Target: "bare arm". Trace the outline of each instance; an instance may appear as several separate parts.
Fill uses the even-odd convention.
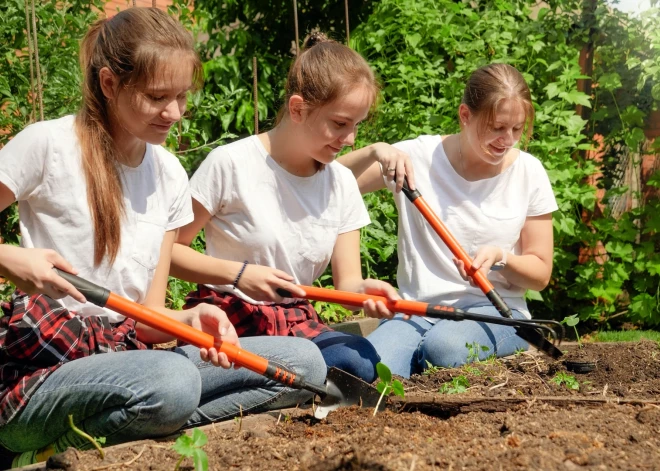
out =
[[[17,287],[28,294],[43,293],[54,299],[70,296],[82,303],[86,302],[84,296],[71,284],[56,274],[52,268],[56,267],[65,271],[76,274],[78,272],[63,257],[53,250],[36,248],[30,249],[4,244],[0,244],[0,274],[11,280]],[[0,182],[0,212],[16,201],[15,194],[5,185]]]
[[[360,252],[360,234],[359,229],[339,235],[335,244],[331,261],[332,267],[333,281],[336,289],[346,291],[384,296],[394,302],[400,298],[396,290],[389,284],[381,280],[367,279],[362,279]],[[378,317],[391,318],[394,314],[388,310],[384,303],[370,300],[364,303],[362,307],[367,315],[371,317]],[[345,306],[353,310],[356,306]]]
[[[415,189],[414,171],[409,156],[405,153],[386,143],[375,143],[340,157],[336,160],[351,170],[358,182],[360,192],[364,194],[385,188],[384,177],[396,180],[396,192],[400,191],[403,185],[403,181],[406,176],[411,189]]]
[[[507,254],[507,264],[500,272],[511,283],[522,288],[540,291],[546,287],[551,277],[553,261],[553,239],[552,216],[551,213],[527,218],[521,232],[522,253],[519,255]],[[479,269],[486,275],[494,264],[502,260],[502,248],[491,246],[484,246],[479,248],[473,260],[473,266]],[[455,259],[456,264],[463,278],[473,283],[467,275],[462,262]]]

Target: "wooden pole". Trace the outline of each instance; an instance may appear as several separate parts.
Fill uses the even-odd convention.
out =
[[[297,0],[293,0],[294,14],[294,20],[295,36],[296,56],[298,56],[299,52],[299,33],[298,26],[297,5]]]
[[[35,59],[36,68],[37,86],[37,94],[39,102],[40,119],[44,120],[42,89],[41,73],[40,66],[38,48],[38,41],[37,37],[35,5],[35,0],[32,0],[31,4],[32,16],[32,26],[33,40]]]
[[[258,91],[257,68],[257,60],[256,56],[253,56],[253,89],[254,111],[254,133],[256,136],[259,132],[259,124],[258,101]]]
[[[348,0],[345,0],[345,14],[346,34],[346,45],[349,46],[350,44],[350,38],[349,17],[349,13]]]
[[[30,122],[34,122],[36,119],[36,103],[37,97],[36,97],[34,81],[35,81],[34,73],[33,58],[33,48],[32,43],[30,22],[29,13],[29,7],[28,0],[24,0],[24,5],[26,24],[26,34],[28,46],[28,53],[30,73],[30,88],[32,107],[32,111],[30,117]]]

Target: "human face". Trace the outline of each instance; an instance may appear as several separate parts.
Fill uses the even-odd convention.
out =
[[[507,154],[520,140],[524,127],[526,115],[522,104],[517,100],[508,98],[501,101],[495,111],[492,124],[484,129],[480,129],[482,125],[481,119],[486,118],[474,116],[467,128],[471,140],[477,144],[473,146],[476,150],[481,150],[478,154],[483,162],[493,165],[501,164]]]
[[[322,164],[328,164],[332,162],[344,146],[352,146],[355,141],[358,124],[366,118],[372,103],[372,97],[368,90],[365,86],[359,86],[329,103],[316,109],[310,111],[302,118],[305,131],[303,144],[312,158]]]
[[[175,56],[161,66],[161,70],[156,73],[150,83],[135,90],[119,89],[113,108],[116,125],[123,130],[124,138],[132,138],[152,144],[160,144],[164,142],[173,124],[179,120],[186,109],[187,93],[192,87],[192,64],[188,61]]]

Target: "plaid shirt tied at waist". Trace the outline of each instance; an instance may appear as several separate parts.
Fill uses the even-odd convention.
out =
[[[52,372],[67,362],[96,354],[128,350],[147,349],[147,345],[137,340],[134,321],[129,318],[118,324],[110,324],[107,318],[102,316],[81,317],[69,311],[54,300],[44,295],[29,295],[17,290],[12,296],[12,303],[2,303],[4,317],[0,318],[0,426],[4,425],[19,413],[39,387]]]
[[[324,324],[311,304],[307,300],[302,300],[289,304],[274,304],[256,305],[248,303],[237,296],[229,293],[219,293],[203,285],[199,285],[197,290],[188,294],[185,305],[182,309],[190,309],[201,303],[213,304],[221,308],[227,315],[230,321],[234,326],[238,336],[242,337],[266,335],[271,336],[294,336],[312,339],[323,333],[333,330]]]

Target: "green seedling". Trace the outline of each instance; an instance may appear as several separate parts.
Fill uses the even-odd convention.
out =
[[[196,471],[208,471],[208,458],[206,452],[201,448],[207,443],[208,439],[205,433],[199,429],[194,429],[192,433],[192,437],[185,434],[181,435],[176,441],[172,447],[180,456],[175,466],[174,471],[178,471],[184,459],[192,456],[194,465]]]
[[[449,382],[444,383],[439,390],[439,394],[458,394],[466,392],[470,386],[469,381],[466,376],[462,375],[454,378]]]
[[[579,390],[580,386],[579,382],[577,381],[575,377],[564,372],[559,372],[550,380],[559,386],[563,384],[569,389],[574,390]]]
[[[442,369],[442,367],[433,365],[427,359],[426,362],[426,367],[422,373],[422,375],[429,376],[430,376],[436,373]]]
[[[479,362],[480,352],[487,352],[490,350],[489,347],[480,345],[478,342],[475,341],[471,343],[466,343],[465,345],[468,351],[467,361],[468,363]]]
[[[469,365],[465,365],[464,364],[463,369],[465,372],[474,376],[479,376],[483,373],[477,368]]]
[[[402,383],[398,380],[393,380],[390,369],[383,363],[379,362],[376,366],[378,376],[380,380],[378,384],[376,385],[377,389],[381,394],[374,410],[373,416],[375,416],[382,400],[384,396],[394,393],[404,399],[404,389]]]
[[[524,347],[520,347],[515,350],[514,355],[515,356],[517,357],[520,356],[526,352],[526,350]]]
[[[73,419],[73,415],[69,414],[68,417],[70,426],[73,431],[80,436],[88,440],[98,451],[102,460],[105,458],[105,453],[101,446],[105,444],[105,437],[95,438],[91,436],[82,430],[75,426]]]
[[[575,314],[570,316],[566,316],[561,322],[569,326],[574,328],[579,348],[582,348],[583,346],[578,332],[576,326],[580,321],[577,314]]]

